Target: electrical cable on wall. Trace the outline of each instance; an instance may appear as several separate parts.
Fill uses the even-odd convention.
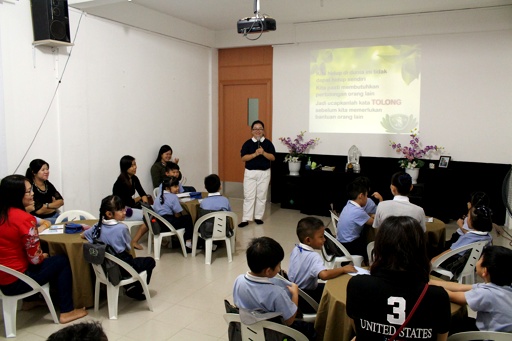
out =
[[[12,174],[16,174],[16,173],[32,147],[47,117],[52,106],[63,78],[69,61],[74,47],[72,44],[61,75],[59,79],[54,92],[47,109],[35,134],[19,163]],[[75,42],[77,37],[81,22],[84,12],[82,11],[80,16],[73,41],[73,45]]]

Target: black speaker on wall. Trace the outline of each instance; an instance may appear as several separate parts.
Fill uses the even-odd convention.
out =
[[[47,39],[70,43],[70,33],[69,24],[68,5],[67,0],[31,0],[32,21],[33,23],[34,41],[49,40]]]

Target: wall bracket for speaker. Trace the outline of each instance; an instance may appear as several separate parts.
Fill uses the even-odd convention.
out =
[[[32,42],[33,46],[42,46],[57,47],[61,47],[74,46],[74,44],[72,43],[65,42],[49,39],[45,39],[47,40],[41,40]]]

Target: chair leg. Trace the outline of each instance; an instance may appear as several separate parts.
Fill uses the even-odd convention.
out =
[[[212,251],[213,239],[211,238],[205,240],[205,264],[211,264]]]
[[[228,258],[228,262],[232,262],[232,249],[231,245],[232,241],[231,238],[226,238],[225,243],[226,241],[226,250]]]
[[[152,247],[152,243],[154,236],[150,229],[148,232],[148,254],[151,254]]]
[[[55,308],[51,299],[49,283],[47,283],[41,287],[43,289],[41,293],[43,297],[44,298],[53,319],[54,323],[59,324],[60,322],[58,318],[56,313]]]
[[[141,283],[145,295],[147,304],[150,311],[153,311],[153,307],[152,300],[150,295],[149,288],[147,284],[147,272],[145,272],[144,276],[141,272],[141,278],[144,280],[139,282]]]
[[[192,257],[195,257],[197,252],[197,248],[198,236],[195,232],[193,235],[192,242]]]
[[[18,299],[13,299],[5,296],[2,298],[3,310],[3,315],[5,330],[5,334],[7,338],[16,337],[16,325],[17,303]]]
[[[160,235],[156,236],[155,234],[154,239],[154,248],[155,246],[154,256],[155,260],[159,260],[160,256],[162,239],[162,236]]]
[[[108,307],[109,319],[117,319],[118,302],[119,294],[119,286],[114,286],[109,283],[108,285],[107,283],[107,293]]]
[[[187,253],[184,239],[183,235],[182,235],[178,233],[177,236],[179,240],[182,250],[182,252],[185,258],[187,258]]]
[[[99,304],[100,288],[100,284],[101,284],[99,280],[97,279],[96,278],[95,289],[94,306],[94,311],[97,312],[98,312],[99,308]]]

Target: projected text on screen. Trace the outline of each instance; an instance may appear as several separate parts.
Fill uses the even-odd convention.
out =
[[[322,133],[408,133],[414,128],[419,127],[420,101],[420,65],[421,53],[419,45],[400,45],[396,46],[380,46],[315,50],[311,52],[310,74],[309,131]]]

